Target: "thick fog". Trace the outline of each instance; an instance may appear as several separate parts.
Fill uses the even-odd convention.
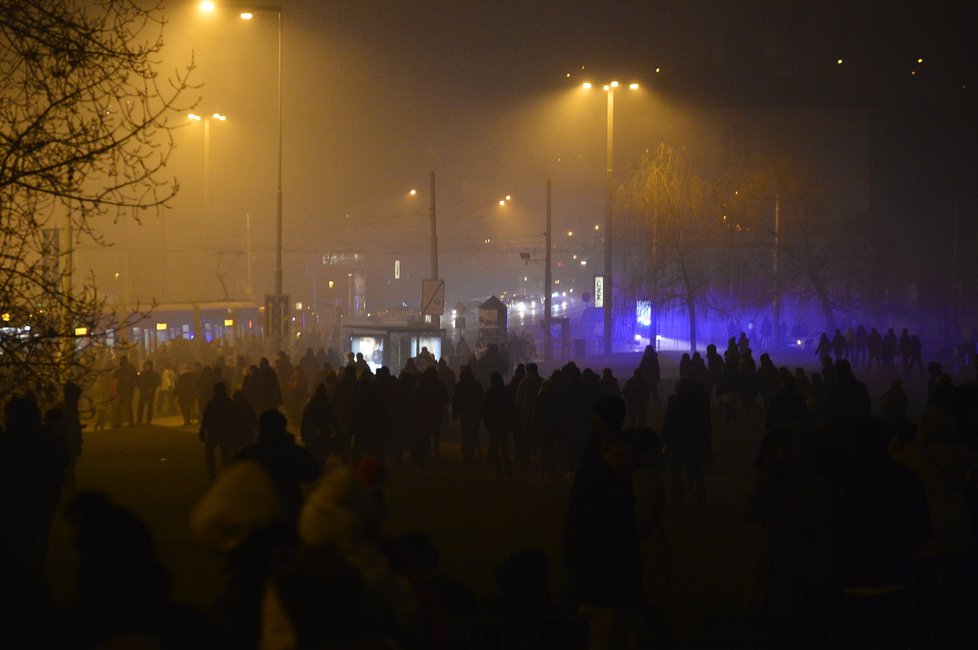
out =
[[[735,85],[751,88],[750,64],[731,65],[739,56],[755,58],[768,79],[829,63],[842,51],[855,52],[853,29],[827,27],[827,12],[802,16],[769,16],[744,2],[710,12],[707,3],[622,3],[610,7],[602,3],[330,3],[293,1],[282,3],[282,129],[284,290],[296,301],[329,305],[347,290],[347,274],[354,269],[365,275],[367,310],[420,301],[421,280],[430,275],[429,171],[436,173],[439,275],[446,280],[448,305],[505,291],[538,293],[542,287],[546,180],[553,180],[554,279],[583,291],[601,266],[607,118],[603,81],[639,82],[639,90],[618,89],[615,98],[614,168],[619,180],[662,141],[685,151],[704,174],[720,173],[729,160],[731,142],[743,137],[750,156],[798,160],[820,171],[829,212],[869,219],[872,200],[871,112],[856,101],[809,106],[786,95],[803,83],[770,84],[760,100],[739,101]],[[112,247],[77,251],[78,270],[92,269],[110,302],[171,302],[261,298],[274,290],[277,155],[277,14],[259,11],[247,22],[229,7],[204,16],[193,3],[173,4],[166,11],[164,75],[193,61],[197,114],[227,116],[207,124],[174,114],[176,147],[167,170],[180,181],[180,193],[162,217],[104,227]],[[356,255],[356,264],[322,264]],[[590,92],[580,88],[585,80],[597,84]],[[943,238],[933,247],[950,250]]]

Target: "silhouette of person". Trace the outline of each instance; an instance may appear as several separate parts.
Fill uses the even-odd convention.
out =
[[[136,368],[130,363],[126,355],[120,355],[119,366],[114,370],[112,375],[115,392],[115,398],[113,414],[113,427],[118,428],[125,424],[129,426],[133,426],[133,407],[132,403],[138,375]]]
[[[341,454],[345,445],[341,427],[341,423],[331,402],[325,385],[319,384],[316,388],[315,393],[303,410],[301,420],[300,435],[305,447],[315,460],[321,471],[326,461],[331,453]]]
[[[470,365],[463,365],[460,370],[459,377],[452,400],[451,410],[452,418],[460,422],[462,456],[465,461],[471,461],[475,458],[475,454],[482,415],[483,387],[475,378]]]
[[[235,456],[234,461],[255,460],[264,468],[280,496],[288,521],[295,522],[303,502],[300,484],[312,482],[319,474],[319,469],[312,455],[305,449],[297,445],[293,435],[287,431],[287,420],[278,410],[269,409],[259,415],[259,434],[256,442],[240,450]]]
[[[483,397],[482,417],[489,435],[489,456],[493,466],[493,477],[500,477],[504,468],[507,477],[512,475],[509,458],[508,438],[516,415],[513,397],[504,384],[500,373],[494,371],[490,376],[490,384]]]
[[[583,461],[574,479],[562,536],[564,560],[574,599],[588,623],[589,648],[628,648],[627,640],[635,637],[645,623],[642,565],[636,505],[632,484],[632,472],[635,466],[637,450],[633,435],[613,429],[596,438],[597,448],[591,458]]]
[[[62,492],[69,454],[63,440],[43,425],[41,413],[33,396],[14,396],[4,406],[4,428],[0,435],[0,577],[0,602],[4,602],[4,611],[0,613],[5,619],[13,615],[10,607],[17,606],[17,610],[36,602],[42,592],[41,580],[51,523]]]
[[[139,390],[139,396],[136,419],[137,424],[151,424],[153,417],[156,391],[159,387],[161,383],[161,379],[160,375],[154,368],[153,361],[148,360],[144,362],[142,371],[137,375],[137,386]]]
[[[698,508],[706,505],[706,493],[702,470],[703,463],[712,462],[712,432],[709,399],[700,385],[690,380],[680,380],[676,386],[676,394],[670,397],[663,426],[663,434],[667,447],[672,489],[671,494],[674,505],[682,505],[685,500],[685,493],[688,489],[694,493]]]
[[[235,429],[236,422],[234,405],[232,400],[227,394],[226,387],[222,382],[213,386],[213,395],[204,408],[199,429],[199,438],[205,445],[205,464],[209,479],[213,482],[216,478],[218,473],[215,461],[215,451],[220,450],[222,469],[226,469],[232,460],[239,434]]]

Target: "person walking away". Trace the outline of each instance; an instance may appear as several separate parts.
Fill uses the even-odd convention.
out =
[[[193,408],[196,392],[196,377],[191,366],[186,365],[178,377],[175,389],[175,397],[182,416],[184,426],[190,426],[193,418]]]
[[[867,349],[868,359],[866,367],[867,371],[872,370],[875,361],[877,371],[881,370],[882,366],[882,338],[875,326],[870,332],[867,339]]]
[[[892,372],[894,369],[894,362],[898,346],[897,338],[892,328],[888,328],[887,334],[883,337],[880,350],[882,362],[882,370],[886,371],[888,370]]]
[[[433,441],[439,438],[442,415],[442,410],[448,399],[444,388],[439,379],[434,361],[418,376],[416,400],[418,400],[420,429],[419,434],[412,449],[412,461],[421,468],[426,467],[433,450]]]
[[[205,464],[209,480],[213,482],[218,474],[215,458],[215,451],[220,449],[222,469],[226,469],[233,457],[235,442],[237,435],[235,428],[235,415],[233,402],[227,394],[226,387],[222,382],[214,385],[212,398],[206,403],[202,415],[198,434],[200,439],[205,445]]]
[[[636,448],[631,433],[613,429],[598,437],[594,458],[585,458],[574,478],[562,536],[563,555],[573,598],[587,622],[590,648],[638,648],[645,624],[643,575],[635,496],[632,485],[632,474],[636,459]]]
[[[449,365],[445,356],[441,356],[436,367],[438,378],[444,388],[446,396],[446,400],[443,404],[441,422],[437,432],[437,436],[433,441],[433,451],[436,457],[440,457],[440,441],[442,431],[448,431],[451,425],[451,406],[457,381],[456,375]]]
[[[533,447],[536,447],[537,435],[534,424],[534,409],[542,382],[537,364],[529,363],[525,366],[526,374],[517,387],[515,399],[518,416],[520,423],[519,431],[521,435],[517,440],[514,434],[517,462],[524,468],[528,467]]]
[[[67,453],[63,484],[70,489],[75,486],[75,469],[82,452],[83,439],[82,434],[84,427],[81,423],[79,403],[82,396],[82,388],[71,381],[64,383],[62,390],[62,400],[52,409],[56,414],[57,425],[52,432],[61,439],[60,444]]]
[[[897,349],[901,358],[901,368],[903,376],[909,375],[911,351],[911,339],[907,328],[903,328],[898,341]]]
[[[650,390],[644,378],[641,368],[634,369],[633,376],[626,381],[622,392],[622,396],[626,403],[627,421],[629,427],[644,427],[650,396]]]
[[[661,371],[657,353],[651,345],[647,345],[645,349],[641,360],[639,366],[649,391],[650,402],[653,407],[657,409],[661,409],[661,402],[658,390],[658,386],[661,380]]]
[[[115,388],[115,401],[113,415],[113,427],[118,428],[124,425],[133,426],[133,407],[132,403],[138,375],[136,368],[130,364],[126,355],[120,355],[119,365],[113,372],[113,380]]]
[[[451,406],[452,419],[460,421],[461,437],[461,447],[463,459],[466,463],[474,461],[482,413],[483,389],[481,384],[475,379],[471,366],[463,365],[460,370],[458,383],[456,385]]]
[[[922,363],[922,345],[918,336],[915,334],[911,336],[909,348],[908,376],[912,373],[915,365],[920,372],[921,377],[925,376],[925,372]]]
[[[515,415],[515,406],[512,397],[503,382],[502,375],[496,371],[490,374],[490,385],[484,396],[482,412],[483,420],[489,433],[489,455],[493,468],[493,478],[501,476],[504,469],[508,477],[512,475],[509,458],[508,437]]]
[[[316,461],[317,466],[321,471],[331,453],[341,454],[345,446],[341,428],[341,423],[331,402],[326,387],[319,383],[313,396],[303,410],[301,419],[300,436],[305,447]]]
[[[138,424],[149,424],[152,422],[156,391],[161,386],[161,379],[160,375],[154,368],[153,362],[150,359],[144,362],[142,371],[137,376],[137,386],[139,390],[139,396],[136,419]]]
[[[671,493],[673,504],[680,506],[684,505],[686,489],[693,491],[698,507],[703,508],[706,504],[706,493],[702,470],[703,465],[712,461],[712,431],[709,398],[697,383],[681,379],[676,386],[676,394],[670,398],[666,411],[663,432],[666,444],[671,478]]]
[[[290,522],[296,522],[304,499],[300,487],[304,483],[312,483],[320,474],[315,460],[309,452],[295,443],[295,438],[287,429],[287,421],[284,415],[273,409],[269,409],[259,415],[259,433],[257,442],[240,450],[234,457],[234,462],[253,460],[259,463],[271,479],[282,502],[286,520]]]
[[[243,391],[239,389],[233,392],[232,399],[234,410],[234,452],[254,443],[257,436],[258,417],[253,407],[247,399]]]
[[[562,411],[562,396],[557,391],[562,381],[562,370],[556,370],[549,378],[541,383],[539,394],[536,400],[533,417],[533,429],[536,433],[539,453],[542,478],[557,478],[557,451],[558,445],[563,438],[562,427],[565,414]]]
[[[831,342],[832,352],[834,356],[834,360],[837,362],[846,357],[848,348],[846,338],[842,333],[840,329],[836,329]]]

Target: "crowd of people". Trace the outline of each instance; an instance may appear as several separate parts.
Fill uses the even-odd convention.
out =
[[[158,412],[174,413],[200,436],[211,488],[191,516],[194,539],[219,553],[225,566],[223,595],[208,616],[168,601],[168,577],[156,558],[148,529],[134,514],[97,492],[72,493],[65,508],[80,559],[75,606],[61,613],[80,633],[66,642],[55,627],[44,628],[45,641],[87,648],[129,635],[149,637],[167,647],[454,647],[452,621],[481,614],[534,619],[578,614],[586,622],[590,647],[668,647],[667,613],[673,572],[666,514],[669,508],[708,507],[704,468],[729,462],[714,452],[717,432],[759,441],[745,513],[760,531],[751,584],[744,599],[751,609],[778,622],[825,614],[855,621],[840,645],[888,647],[911,642],[905,627],[878,624],[880,616],[941,615],[947,640],[965,633],[975,607],[978,451],[978,388],[972,381],[956,385],[938,364],[929,364],[926,405],[917,423],[909,418],[910,401],[899,377],[879,399],[876,416],[870,390],[853,372],[856,354],[823,349],[819,373],[777,366],[766,352],[756,365],[746,336],[730,340],[722,355],[714,346],[681,358],[674,392],[662,401],[660,356],[649,346],[622,387],[610,367],[598,373],[570,362],[544,375],[536,363],[511,363],[504,348],[492,345],[453,364],[424,350],[395,376],[384,366],[374,372],[361,356],[308,348],[295,359],[285,352],[251,361],[243,355],[185,362],[177,374],[166,352],[136,367],[121,353],[104,372],[104,403],[69,383],[63,401],[44,413],[30,396],[10,398],[5,407],[0,449],[3,507],[3,630],[21,630],[50,613],[42,578],[49,528],[78,462],[86,398],[95,428],[150,423]],[[422,532],[391,536],[384,530],[385,474],[390,466],[437,467],[450,431],[463,465],[501,481],[515,475],[572,479],[563,535],[563,563],[569,586],[563,609],[547,593],[547,557],[532,549],[518,554],[499,573],[500,595],[481,605],[472,593],[438,571],[438,546]]]

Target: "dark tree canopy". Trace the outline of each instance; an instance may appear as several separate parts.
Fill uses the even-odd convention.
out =
[[[177,191],[177,181],[166,174],[165,166],[173,145],[171,134],[175,117],[193,106],[187,97],[192,64],[167,76],[158,73],[164,23],[160,6],[131,0],[0,0],[0,287],[0,395],[29,390],[49,398],[64,380],[82,380],[105,334],[116,325],[103,312],[103,302],[92,280],[72,277],[71,250],[82,242],[105,245],[96,228],[126,218],[138,220],[164,208]]]

